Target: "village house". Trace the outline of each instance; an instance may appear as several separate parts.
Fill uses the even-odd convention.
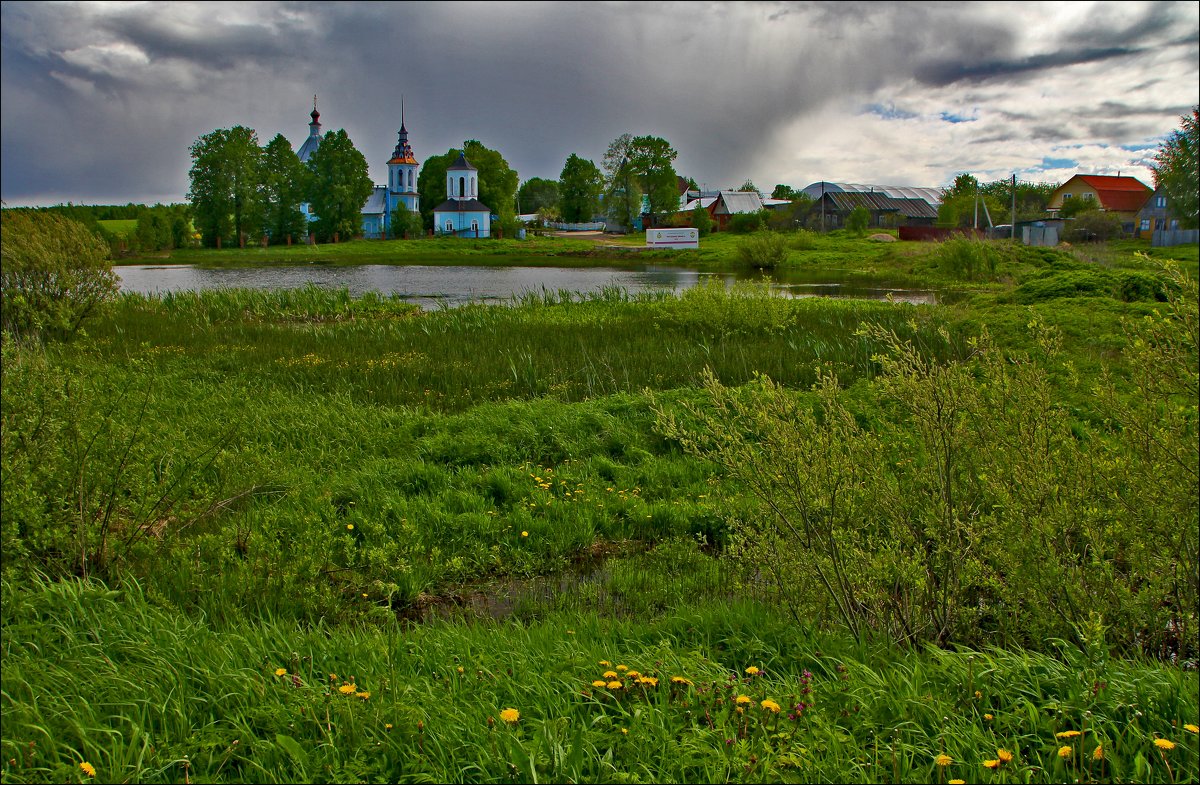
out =
[[[1066,203],[1073,199],[1095,201],[1101,211],[1113,213],[1119,217],[1124,232],[1132,235],[1139,220],[1139,212],[1150,198],[1153,190],[1135,178],[1126,176],[1094,175],[1075,175],[1055,190],[1048,199],[1046,211],[1056,218]]]

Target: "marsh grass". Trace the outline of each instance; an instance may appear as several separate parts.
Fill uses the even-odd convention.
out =
[[[804,630],[759,604],[682,605],[670,616],[616,620],[579,612],[549,615],[534,625],[433,623],[412,628],[299,627],[265,618],[231,628],[215,627],[153,604],[136,583],[116,592],[94,582],[34,582],[3,585],[4,648],[2,765],[5,782],[59,782],[80,780],[79,763],[93,764],[99,781],[294,782],[298,781],[605,782],[630,780],[703,782],[874,781],[929,782],[937,777],[934,756],[950,755],[949,777],[985,778],[982,762],[1003,747],[1014,754],[1000,776],[1037,783],[1077,777],[1098,781],[1190,781],[1198,775],[1196,737],[1182,727],[1196,721],[1196,676],[1137,662],[1111,662],[1098,674],[1083,661],[1024,652],[902,651]],[[1061,731],[1081,732],[1071,743],[1083,752],[1068,762],[1057,755]],[[1173,739],[1170,775],[1152,739]],[[620,675],[621,689],[592,686],[609,668]],[[653,686],[624,675],[631,670],[658,680]],[[1104,747],[1103,764],[1090,759],[1097,743]],[[500,713],[511,707],[520,717],[510,725]],[[778,715],[762,707],[764,699],[781,705]]]
[[[819,365],[838,374],[865,424],[882,413],[868,392],[879,348],[858,329],[866,321],[893,329],[937,362],[960,358],[983,323],[1011,345],[1022,346],[1030,310],[1069,328],[1065,344],[1086,377],[1097,351],[1120,357],[1119,318],[1153,308],[1104,298],[1014,306],[995,296],[958,311],[878,302],[786,300],[756,287],[714,287],[670,295],[531,293],[505,307],[474,306],[419,314],[398,301],[322,291],[124,297],[112,314],[74,342],[39,348],[4,343],[2,637],[0,765],[5,782],[77,782],[87,761],[100,781],[201,782],[388,781],[488,782],[933,781],[937,753],[953,756],[946,779],[1185,781],[1197,779],[1196,737],[1181,728],[1196,721],[1197,673],[1139,660],[1110,660],[1047,644],[1045,651],[925,652],[815,631],[761,600],[754,570],[733,571],[722,557],[741,490],[656,430],[653,408],[697,401],[704,368],[731,386],[764,372],[802,395]],[[217,501],[235,498],[175,537],[144,537],[108,583],[74,578],[69,547],[76,523],[104,510],[63,508],[75,473],[68,448],[78,435],[99,434],[89,466],[118,530],[134,522],[165,476],[219,442],[219,457],[193,472],[172,513],[188,521]],[[499,614],[412,617],[425,603],[503,589],[508,599]],[[598,690],[603,660],[659,678],[658,686]],[[1058,758],[1055,732],[1083,731],[1075,757]],[[1016,758],[995,776],[980,765],[1003,745]],[[1104,744],[1104,763],[1090,761],[1093,738]],[[1153,747],[1155,736],[1178,743],[1169,753]],[[740,715],[732,701],[742,693],[753,701]],[[515,725],[502,720],[505,708],[520,710]],[[782,706],[779,716],[761,708],[767,698]]]

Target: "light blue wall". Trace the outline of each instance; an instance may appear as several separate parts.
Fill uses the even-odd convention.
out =
[[[447,234],[447,221],[451,221],[452,233],[474,238],[475,234],[472,230],[472,221],[476,221],[478,225],[478,237],[490,237],[490,230],[491,216],[489,212],[455,212],[435,212],[435,231],[439,234]]]

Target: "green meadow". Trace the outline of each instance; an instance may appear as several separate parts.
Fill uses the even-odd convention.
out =
[[[541,293],[500,305],[421,311],[399,299],[318,289],[124,295],[68,343],[3,343],[1,772],[4,782],[1188,782],[1200,777],[1197,581],[1197,249],[1152,249],[1129,243],[1082,249],[1017,249],[1002,243],[911,244],[790,235],[787,268],[957,289],[950,305],[782,298],[760,283],[700,286],[675,295]],[[469,264],[613,264],[589,242],[539,238],[526,241],[407,241],[172,253],[170,261],[203,264],[430,262]],[[721,235],[697,252],[654,253],[658,262],[732,268],[739,239]]]

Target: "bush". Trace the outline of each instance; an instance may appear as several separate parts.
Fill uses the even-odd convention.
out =
[[[1064,238],[1071,243],[1088,242],[1103,242],[1120,237],[1123,231],[1120,218],[1114,213],[1089,210],[1078,215],[1074,220],[1070,228],[1066,230]]]
[[[760,269],[772,269],[785,260],[788,252],[787,243],[781,235],[768,231],[759,231],[739,242],[737,249],[739,259],[744,263]]]
[[[728,224],[729,232],[745,234],[756,232],[764,228],[765,224],[764,210],[759,212],[734,214],[730,218]]]
[[[993,277],[996,273],[1001,261],[1011,257],[1014,252],[1011,245],[980,240],[968,237],[954,236],[938,245],[932,256],[938,268],[953,278],[966,281],[981,280]]]
[[[5,331],[17,336],[66,337],[75,333],[85,319],[114,298],[119,288],[117,277],[110,267],[108,245],[78,221],[51,213],[7,209],[3,213],[0,237],[0,323]]]
[[[700,206],[696,206],[691,213],[691,226],[697,229],[700,237],[707,236],[711,231],[713,222],[707,210]]]
[[[880,376],[870,386],[889,416],[867,421],[831,373],[825,371],[809,397],[764,378],[743,387],[731,388],[706,375],[706,404],[683,404],[687,424],[659,408],[659,428],[688,452],[717,463],[748,492],[730,502],[733,548],[754,580],[764,582],[797,619],[840,624],[861,640],[876,633],[901,641],[1038,646],[1055,637],[1087,646],[1091,628],[1102,618],[1118,648],[1186,659],[1196,655],[1198,604],[1196,458],[1197,448],[1197,283],[1171,270],[1168,303],[1150,317],[1127,324],[1129,384],[1119,390],[1110,375],[1095,390],[1089,428],[1070,412],[1051,376],[1065,368],[1057,354],[1060,336],[1035,320],[1030,326],[1036,347],[1032,353],[1001,353],[983,335],[964,361],[942,364],[888,330],[869,326],[859,334],[879,347]]]
[[[852,210],[848,216],[846,222],[846,228],[853,236],[862,236],[866,231],[869,225],[870,219],[870,212],[860,204]]]

